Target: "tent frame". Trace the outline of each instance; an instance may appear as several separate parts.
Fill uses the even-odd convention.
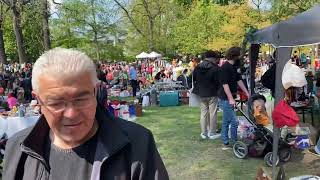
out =
[[[310,28],[316,26],[320,26],[319,21],[314,21],[314,19],[320,18],[319,13],[320,7],[320,3],[311,9],[296,16],[286,21],[280,22],[258,31],[253,34],[253,39],[247,41],[251,43],[249,51],[250,65],[250,90],[251,94],[254,93],[255,85],[255,74],[258,57],[259,56],[260,44],[270,44],[277,50],[276,57],[276,65],[275,100],[275,104],[278,104],[279,101],[284,98],[284,90],[281,77],[284,67],[291,57],[293,47],[306,46],[315,45],[320,43],[320,31],[313,34],[316,38],[309,38],[306,42],[303,37],[310,37],[307,33],[301,32],[300,26],[305,22],[302,21],[310,17],[310,21],[305,23],[311,26],[307,28]],[[276,165],[275,167],[278,151],[278,146],[280,134],[280,129],[274,126],[273,127],[273,166],[272,175],[273,179],[276,179]],[[298,33],[305,36],[299,37],[302,42],[296,42],[289,38],[291,37],[298,37],[293,33]],[[291,28],[296,26],[295,32],[287,31],[289,32],[284,31],[290,26]],[[246,38],[251,37],[250,34],[247,34]],[[296,23],[299,22],[300,24]]]

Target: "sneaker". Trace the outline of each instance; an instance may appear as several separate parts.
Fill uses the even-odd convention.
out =
[[[200,136],[202,139],[207,139],[207,136],[203,133],[201,133]]]
[[[221,137],[221,134],[215,134],[211,135],[213,134],[208,134],[208,138],[212,140],[213,140],[217,139]]]
[[[229,143],[224,143],[226,144],[223,144],[222,150],[229,150],[230,148]]]

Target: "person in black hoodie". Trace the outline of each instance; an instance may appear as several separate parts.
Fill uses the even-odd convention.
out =
[[[199,65],[195,67],[193,74],[193,85],[194,83],[193,93],[199,96],[200,98],[201,117],[200,119],[201,131],[200,135],[202,139],[216,139],[220,137],[220,135],[216,134],[217,122],[217,118],[218,100],[217,93],[219,86],[219,68],[218,64],[220,59],[220,53],[216,51],[208,51],[204,53],[205,59]]]

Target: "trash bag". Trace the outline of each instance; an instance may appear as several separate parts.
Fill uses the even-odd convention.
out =
[[[306,85],[307,85],[307,80],[306,80],[304,72],[297,66],[288,62],[285,66],[283,70],[282,77],[282,83],[285,89],[287,89],[291,87],[302,87]]]
[[[273,65],[269,68],[271,69],[269,69],[262,75],[261,80],[262,85],[267,88],[271,90],[272,94],[272,96],[275,91],[275,84],[276,68],[276,64]]]

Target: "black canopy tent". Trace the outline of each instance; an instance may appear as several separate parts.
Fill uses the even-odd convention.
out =
[[[275,95],[275,105],[284,97],[284,89],[282,83],[282,72],[285,65],[291,57],[292,49],[293,47],[320,44],[320,3],[309,10],[302,13],[285,21],[280,22],[260,30],[254,33],[248,41],[251,43],[250,50],[250,58],[250,91],[254,93],[255,81],[255,73],[256,67],[260,46],[260,44],[269,44],[276,48],[277,53],[275,58],[277,63],[276,70]],[[278,154],[278,145],[280,134],[280,130],[274,126],[273,159],[273,179],[275,179],[275,170],[276,154]]]

